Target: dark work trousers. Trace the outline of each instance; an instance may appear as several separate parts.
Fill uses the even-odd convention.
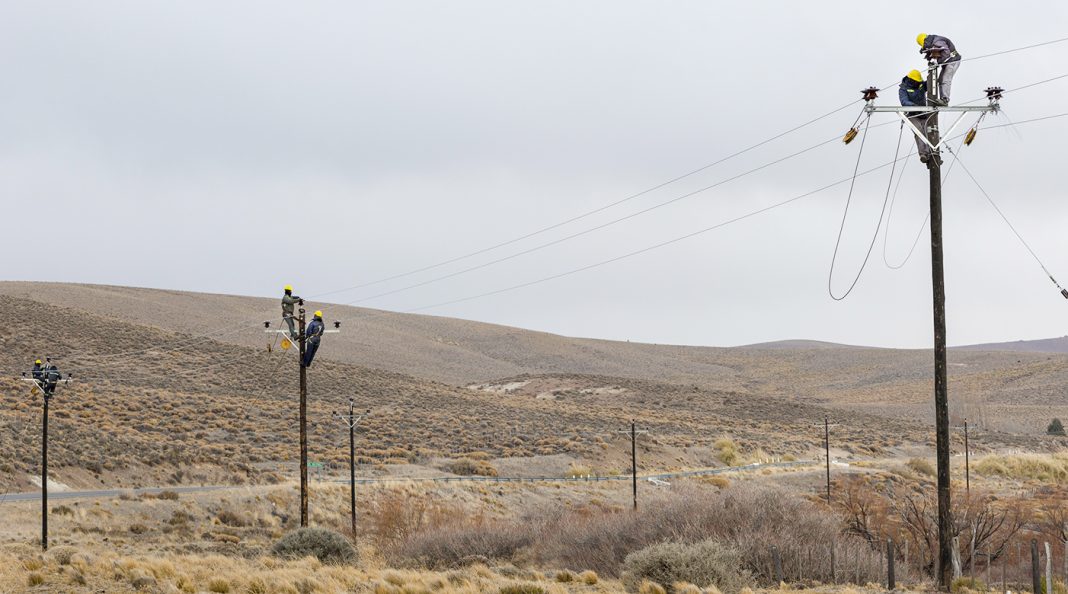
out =
[[[307,341],[303,363],[304,368],[310,367],[320,343],[320,339],[316,337],[317,338],[312,338]]]

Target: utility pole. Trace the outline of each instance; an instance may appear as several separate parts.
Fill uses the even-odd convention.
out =
[[[308,527],[308,453],[307,430],[307,369],[304,363],[307,345],[305,303],[303,299],[299,299],[297,344],[298,342],[299,392],[299,431],[300,453],[300,527]],[[271,330],[271,321],[264,321],[264,327],[267,334],[277,333],[285,335],[282,344],[283,351],[288,350],[290,335],[287,330]],[[340,321],[334,321],[332,330],[323,329],[320,333],[340,333]],[[268,344],[268,350],[272,347],[269,339]]]
[[[26,378],[27,372],[22,373],[24,381],[31,381],[35,385],[31,390],[31,395],[36,391],[42,392],[42,425],[41,458],[41,510],[42,514],[41,535],[41,542],[42,550],[47,551],[48,547],[48,429],[49,407],[56,385],[61,378],[58,369],[52,369],[51,358],[45,358],[46,364],[43,379],[35,377]],[[65,383],[69,383],[73,378],[69,373]]]
[[[939,94],[939,63],[930,59],[928,68],[927,89],[927,106],[910,106],[878,107],[873,105],[878,89],[874,87],[864,90],[865,110],[869,115],[879,112],[895,112],[914,134],[931,149],[927,164],[929,173],[934,349],[934,385],[937,469],[938,531],[937,582],[940,589],[948,591],[952,580],[953,537],[950,471],[950,434],[948,402],[945,295],[941,195],[942,185],[940,148],[942,143],[939,125],[939,112],[957,112],[961,114],[946,135],[950,134],[968,112],[990,113],[998,111],[1003,89],[994,86],[986,89],[989,104],[985,106],[946,106]],[[906,116],[927,113],[923,130],[919,130]]]
[[[633,509],[636,511],[638,507],[637,493],[638,495],[637,483],[636,438],[638,434],[647,434],[648,430],[636,430],[636,423],[633,419],[630,424],[630,429],[616,432],[623,434],[629,433],[631,441],[631,462],[632,494]]]
[[[299,431],[300,453],[300,526],[303,528],[308,526],[308,470],[307,419],[307,376],[304,361],[306,349],[306,314],[303,300],[299,300],[298,330],[299,352]]]
[[[354,410],[354,401],[350,397],[349,404],[349,410],[347,415],[337,414],[335,416],[343,421],[349,431],[350,506],[352,535],[355,540],[356,536],[357,522],[355,484],[355,429],[358,423],[371,412],[368,408],[364,413],[357,415]]]
[[[965,459],[966,494],[970,495],[970,455],[969,432],[969,423],[967,419],[965,419],[962,426],[956,426],[955,429],[963,429],[964,435]]]
[[[826,500],[828,505],[830,505],[832,501],[831,492],[831,463],[829,443],[829,428],[832,426],[837,426],[837,423],[833,424],[829,424],[829,417],[825,417],[823,425],[824,431],[825,461],[826,485]],[[814,426],[819,426],[818,424]]]

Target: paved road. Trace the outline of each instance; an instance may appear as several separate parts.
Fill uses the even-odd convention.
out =
[[[110,498],[118,497],[125,493],[132,493],[136,495],[145,494],[158,494],[164,491],[171,491],[179,493],[195,493],[240,488],[236,486],[188,486],[182,487],[92,490],[84,491],[49,491],[49,501],[69,499]],[[39,501],[41,497],[40,491],[33,492],[0,494],[0,502]]]
[[[466,476],[395,478],[391,477],[371,478],[356,478],[356,484],[415,482],[515,482],[522,483],[628,481],[632,480],[629,474],[614,476],[564,477],[500,477]],[[139,494],[157,494],[163,491],[171,491],[179,493],[191,493],[217,491],[231,489],[248,488],[243,486],[227,485],[216,485],[212,486],[195,486],[130,489],[116,489],[77,491],[58,491],[49,493],[49,500],[108,498],[118,497],[125,493]],[[638,479],[642,481],[665,481],[673,479],[760,470],[766,468],[781,468],[800,467],[813,465],[815,461],[803,460],[801,461],[758,464],[751,464],[743,466],[705,469],[681,472],[639,475]],[[39,501],[41,496],[40,490],[33,492],[0,494],[0,502]],[[348,478],[342,479],[325,479],[326,482],[349,483]]]

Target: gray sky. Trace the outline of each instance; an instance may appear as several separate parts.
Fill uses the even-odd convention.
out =
[[[891,5],[848,2],[610,2],[111,2],[7,3],[1,24],[0,175],[10,248],[0,265],[2,279],[90,282],[269,296],[288,281],[303,295],[318,294],[405,272],[523,235],[671,179],[853,100],[866,85],[886,86],[922,64],[914,39],[920,30],[948,35],[966,58],[1068,36],[1068,4],[1041,2],[928,3],[921,12]],[[883,264],[881,235],[857,289],[844,303],[830,300],[825,283],[848,186],[839,186],[776,211],[608,266],[509,293],[426,311],[567,334],[658,342],[725,345],[798,337],[881,346],[927,346],[930,342],[930,258],[926,235],[906,268],[894,272]],[[404,311],[480,293],[577,268],[696,230],[850,176],[860,144],[830,144],[798,158],[589,235],[442,282],[358,304]],[[952,344],[1064,335],[1068,305],[962,172],[956,169],[945,182],[948,335]],[[1068,118],[983,132],[961,157],[1053,271],[1068,282],[1068,207],[1063,144]],[[673,185],[554,231],[471,259],[391,282],[329,297],[348,303],[513,253],[680,196],[842,133],[861,110],[859,106]],[[1068,42],[963,64],[955,81],[953,102],[976,98],[991,83],[1010,88],[1068,73]],[[834,286],[844,289],[861,261],[883,201],[889,170],[858,179]],[[900,262],[924,217],[927,172],[914,161],[907,166],[890,227],[889,258]],[[1002,106],[1014,121],[1068,111],[1068,78],[1006,96]],[[862,169],[893,157],[897,125],[873,129],[864,150]],[[896,104],[896,88],[880,100]]]

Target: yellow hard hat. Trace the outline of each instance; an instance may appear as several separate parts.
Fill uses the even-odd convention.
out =
[[[35,362],[36,365],[41,365],[42,363],[43,362],[39,359],[36,359]]]
[[[907,77],[917,82],[923,82],[923,78],[921,73],[917,70],[913,69],[908,73]]]
[[[921,46],[923,46],[927,35],[926,33],[919,33],[916,39],[917,43]]]
[[[321,318],[322,316],[322,312],[318,310],[314,312],[314,317]]]
[[[288,285],[288,284],[284,286],[284,290],[287,291],[293,291],[293,289],[292,285]]]

